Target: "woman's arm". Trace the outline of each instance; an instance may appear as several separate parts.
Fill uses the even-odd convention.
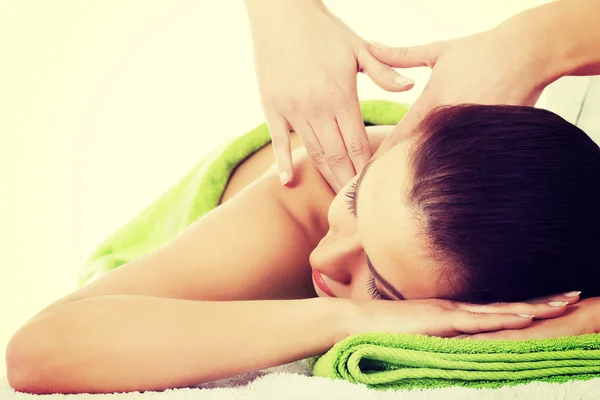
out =
[[[539,71],[548,75],[544,79],[549,83],[565,75],[595,75],[600,74],[600,29],[598,29],[598,17],[600,13],[600,0],[560,0],[527,10],[511,18],[499,26],[496,30],[514,30],[522,33],[524,42],[530,42],[536,47],[531,49],[532,54],[539,54]]]
[[[422,93],[379,149],[379,154],[387,151],[400,138],[415,129],[428,112],[439,105],[470,103],[483,104],[508,104],[530,106],[535,105],[546,86],[565,75],[587,75],[600,74],[600,31],[597,20],[600,10],[600,0],[560,0],[527,10],[510,18],[491,30],[459,38],[440,41],[418,46],[397,48],[371,45],[370,50],[377,59],[391,67],[406,68],[428,66],[433,69],[431,75]]]
[[[103,393],[154,390],[189,386],[293,361],[324,352],[343,336],[346,303],[337,299],[316,298],[299,300],[245,301],[229,301],[219,302],[186,300],[134,295],[102,295],[62,304],[30,322],[9,346],[21,347],[13,357],[9,352],[8,378],[11,386],[17,390],[32,393]]]
[[[317,352],[331,343],[327,326],[318,329],[323,317],[315,313],[315,301],[256,303],[213,303],[209,301],[303,298],[315,296],[308,262],[309,254],[317,243],[320,219],[314,215],[324,215],[315,208],[333,194],[313,167],[301,159],[294,188],[282,187],[275,172],[266,173],[224,204],[198,220],[173,240],[154,252],[124,265],[42,310],[13,336],[7,348],[8,377],[12,386],[30,391],[68,391],[156,389],[202,382],[215,377],[230,376],[239,371],[285,362],[294,356]],[[297,340],[287,334],[286,341],[298,345],[296,354],[289,345],[287,352],[278,351],[276,339],[285,326],[293,327]],[[255,366],[237,360],[245,356],[240,345],[247,342],[253,345],[246,350],[247,360],[255,360]],[[311,346],[296,317],[300,316],[313,336]],[[258,334],[263,341],[248,341],[250,334]],[[261,347],[264,351],[263,357],[254,357]],[[256,330],[244,329],[250,324],[256,323]]]
[[[336,320],[326,300],[251,302],[212,302],[220,301],[306,298],[315,296],[308,259],[311,252],[326,229],[324,217],[333,194],[316,169],[303,156],[297,157],[297,172],[293,187],[282,187],[274,170],[249,183],[240,182],[240,176],[253,180],[273,160],[271,148],[266,149],[242,165],[231,182],[240,192],[194,223],[177,237],[155,252],[126,264],[45,308],[21,328],[12,338],[7,349],[8,380],[14,388],[35,392],[102,391],[160,389],[207,381],[316,354],[332,344],[330,328],[337,327],[324,322]]]

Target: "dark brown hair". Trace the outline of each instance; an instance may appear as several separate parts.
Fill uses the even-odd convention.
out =
[[[429,254],[443,268],[443,278],[454,288],[452,299],[475,302],[514,301],[573,290],[583,290],[582,297],[600,296],[600,261],[598,255],[600,243],[600,149],[583,131],[552,112],[531,107],[513,106],[460,105],[442,107],[431,112],[419,127],[420,135],[412,155],[413,183],[408,202],[423,222]]]

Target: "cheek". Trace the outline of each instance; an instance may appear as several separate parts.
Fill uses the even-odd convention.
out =
[[[370,274],[365,260],[363,265],[360,266],[362,267],[358,269],[352,279],[352,282],[349,293],[350,294],[349,298],[355,300],[372,300],[369,294],[368,289],[368,283],[370,279]]]

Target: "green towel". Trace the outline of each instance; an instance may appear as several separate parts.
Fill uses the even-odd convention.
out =
[[[431,388],[454,386],[497,388],[506,385],[515,385],[532,381],[561,382],[590,379],[600,376],[600,334],[591,334],[548,339],[485,341],[432,337],[420,335],[374,333],[367,333],[348,337],[338,343],[325,354],[309,360],[313,375],[335,379],[344,379],[354,383],[362,383],[372,388],[383,390],[392,389]]]
[[[91,281],[132,260],[150,253],[175,237],[196,220],[219,205],[221,198],[233,171],[241,162],[271,141],[267,125],[262,124],[245,134],[221,146],[200,162],[181,180],[129,222],[107,238],[93,253],[87,261],[79,275],[79,287],[83,286]],[[361,111],[365,125],[395,125],[408,109],[407,105],[381,100],[361,101]]]
[[[491,342],[445,339],[415,335],[396,335],[373,333],[354,336],[340,342],[324,355],[311,360],[314,375],[342,379],[365,384],[378,389],[456,386],[492,387],[538,380],[560,382],[572,379],[589,379],[600,371],[600,345],[596,335],[528,341],[501,341]],[[226,143],[204,159],[176,184],[129,222],[107,238],[93,253],[80,273],[79,287],[134,259],[150,253],[175,237],[198,218],[217,207],[233,171],[245,159],[271,141],[266,124],[262,124],[238,138]],[[386,101],[361,101],[361,110],[365,125],[395,125],[408,109],[407,105]]]

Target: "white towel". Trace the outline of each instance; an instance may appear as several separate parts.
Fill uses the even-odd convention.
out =
[[[533,400],[596,400],[600,399],[600,378],[584,381],[574,381],[561,384],[535,382],[524,385],[494,389],[474,389],[457,387],[437,389],[416,389],[408,391],[389,391],[383,392],[340,380],[334,381],[327,378],[313,377],[309,376],[305,361],[290,364],[232,378],[205,384],[193,388],[171,389],[160,392],[135,392],[110,394],[46,395],[42,397],[24,393],[16,392],[9,387],[6,377],[0,379],[0,400],[179,400],[228,400],[303,399],[346,400],[350,399],[371,400],[423,400],[427,399],[486,400],[510,400],[514,399]]]

